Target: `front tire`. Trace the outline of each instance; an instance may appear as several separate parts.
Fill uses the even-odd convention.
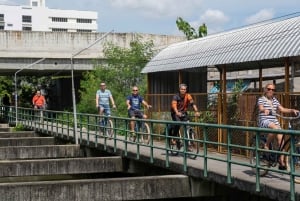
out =
[[[179,130],[179,137],[175,138],[171,138],[174,136],[169,136],[168,134],[168,145],[169,149],[168,153],[169,153],[173,156],[177,156],[179,153],[182,146],[181,136],[181,132]]]
[[[149,144],[150,136],[150,128],[148,124],[146,123],[145,122],[141,129],[140,137],[140,141],[145,144]]]
[[[194,159],[198,158],[197,157],[198,152],[199,154],[199,143],[195,141],[195,132],[191,129],[190,128],[188,132],[187,130],[187,135],[188,137],[187,142],[187,146],[188,150],[186,150],[190,153],[187,154],[189,158]]]
[[[106,132],[106,136],[110,137],[108,138],[113,138],[114,136],[114,129],[113,122],[110,118],[107,122]]]
[[[252,149],[250,151],[250,164],[255,165],[255,166],[258,165],[257,162],[257,157],[259,158],[259,164],[261,167],[268,168],[270,167],[270,164],[268,160],[267,161],[266,153],[264,152],[258,151],[258,157],[257,155],[256,157],[255,143],[255,139],[254,139],[251,146]],[[259,169],[259,175],[261,176],[265,176],[268,172],[268,170],[263,169]],[[265,148],[264,147],[265,142],[262,140],[260,140],[259,144],[259,148],[261,149]],[[256,174],[257,174],[257,169],[254,167],[252,167],[252,171]]]

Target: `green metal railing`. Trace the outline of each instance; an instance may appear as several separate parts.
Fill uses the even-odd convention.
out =
[[[132,145],[136,146],[136,159],[140,159],[142,149],[147,149],[147,153],[150,157],[149,163],[154,163],[154,152],[159,151],[165,153],[165,167],[170,167],[170,149],[167,141],[175,136],[168,136],[167,129],[167,125],[171,125],[192,126],[197,133],[198,138],[193,141],[201,146],[201,151],[198,153],[192,153],[203,159],[203,176],[208,178],[209,168],[209,161],[212,160],[222,162],[226,165],[227,172],[226,176],[228,185],[233,182],[232,169],[232,165],[236,165],[246,167],[250,169],[256,169],[256,191],[261,192],[261,176],[257,173],[261,170],[265,169],[271,172],[276,172],[284,175],[288,175],[290,179],[290,200],[295,201],[295,178],[300,177],[300,173],[294,168],[295,164],[294,158],[300,156],[296,151],[295,140],[300,135],[300,131],[294,130],[277,130],[265,129],[254,127],[248,127],[229,125],[222,125],[205,123],[179,122],[160,120],[135,120],[138,121],[144,121],[148,123],[151,131],[149,144],[145,144],[129,141],[128,136],[130,132],[129,126],[130,118],[118,117],[114,116],[110,117],[114,124],[114,135],[109,143],[109,137],[100,134],[99,115],[79,113],[77,115],[77,124],[78,128],[74,129],[73,113],[69,112],[55,111],[44,110],[43,120],[40,118],[40,114],[32,109],[18,107],[18,123],[27,128],[72,141],[77,137],[79,143],[85,142],[90,146],[98,146],[101,141],[105,150],[109,146],[113,147],[115,153],[122,145],[124,149],[124,155],[127,156],[129,152],[129,146]],[[291,136],[291,147],[289,152],[281,152],[273,150],[269,152],[284,154],[290,158],[289,162],[291,169],[290,171],[284,171],[272,168],[261,166],[257,157],[257,164],[251,164],[245,153],[245,158],[236,157],[235,150],[243,150],[247,153],[254,150],[256,154],[267,151],[257,146],[253,147],[231,143],[235,132],[250,135],[251,139],[255,137],[255,144],[259,145],[260,136],[265,133],[279,133]],[[208,138],[207,130],[212,129],[218,131],[222,131],[227,142],[214,141]],[[189,164],[188,151],[185,149],[181,151],[183,166],[183,171],[187,172]],[[10,123],[14,123],[15,119],[15,114],[14,107],[11,107],[7,117]],[[215,146],[222,147],[223,153],[219,154],[214,154],[210,149]],[[5,115],[2,108],[0,115]],[[189,140],[185,138],[182,140]]]

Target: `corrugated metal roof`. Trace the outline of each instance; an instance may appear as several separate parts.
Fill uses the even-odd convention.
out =
[[[274,21],[250,26],[197,39],[182,42],[171,45],[159,52],[145,67],[142,71],[142,73],[147,73],[163,71],[169,71],[210,66],[216,66],[226,64],[228,71],[234,71],[250,69],[260,66],[264,66],[273,67],[282,64],[282,58],[300,56],[300,16],[295,17],[279,21]]]

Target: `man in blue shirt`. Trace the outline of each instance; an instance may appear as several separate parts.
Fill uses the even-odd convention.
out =
[[[116,108],[116,106],[112,95],[110,90],[106,89],[106,85],[103,81],[100,85],[100,89],[96,91],[96,107],[98,108],[99,114],[99,115],[103,115],[104,112],[105,116],[110,116],[111,112],[110,110],[110,106],[109,102],[111,101],[113,108]]]
[[[142,104],[146,106],[148,110],[151,106],[143,99],[143,97],[138,94],[138,87],[136,86],[135,85],[132,89],[132,94],[128,96],[127,97],[126,101],[128,112],[128,116],[133,119],[136,118],[142,118],[146,119],[147,117],[146,115],[142,113],[141,108],[141,106]],[[130,128],[133,133],[134,130],[134,121],[131,121],[130,124]]]

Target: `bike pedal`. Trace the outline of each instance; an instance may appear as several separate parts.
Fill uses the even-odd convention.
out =
[[[179,150],[182,146],[183,146],[180,141],[176,141],[176,145]]]

